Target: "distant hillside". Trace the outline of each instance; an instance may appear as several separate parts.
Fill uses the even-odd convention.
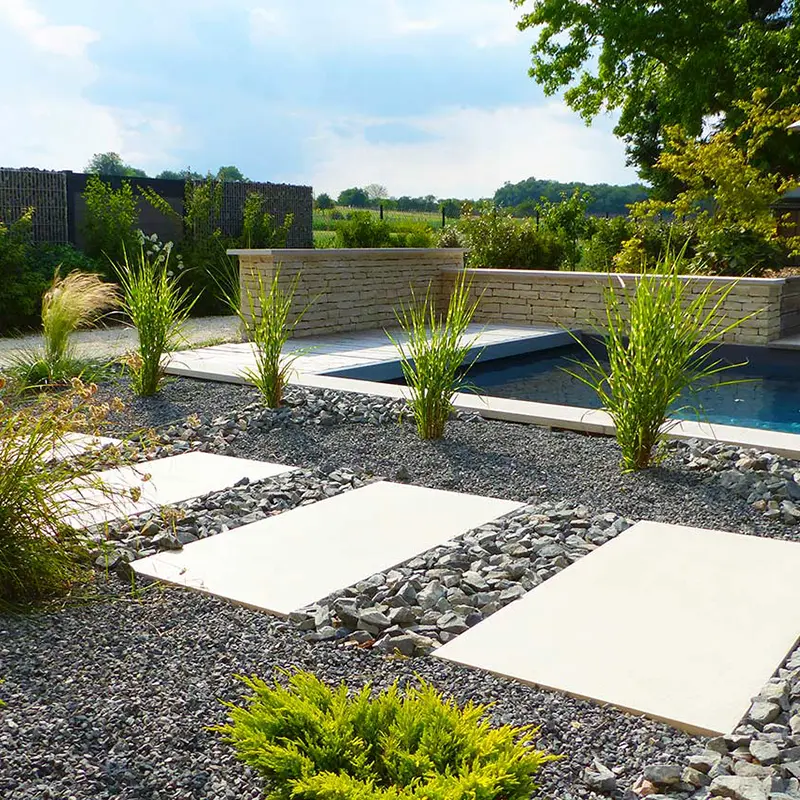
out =
[[[533,207],[543,196],[553,202],[560,200],[562,193],[571,195],[576,188],[589,192],[594,199],[588,210],[591,215],[627,215],[627,205],[645,199],[650,191],[640,183],[623,186],[604,184],[589,185],[582,183],[562,183],[554,181],[536,179],[532,177],[514,184],[507,182],[495,192],[494,201],[497,206],[509,208],[519,207],[519,213],[532,212]]]

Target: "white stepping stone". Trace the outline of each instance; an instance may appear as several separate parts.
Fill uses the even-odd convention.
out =
[[[141,574],[216,595],[253,607],[284,615],[374,574],[390,568],[452,538],[518,508],[520,503],[388,482],[379,482],[186,545],[182,551],[161,553],[132,563],[133,568]]]
[[[93,474],[90,478],[99,478],[104,485],[115,491],[112,498],[96,488],[87,488],[69,494],[75,498],[75,512],[68,520],[69,524],[78,528],[139,514],[158,507],[177,503],[230,487],[245,477],[252,481],[263,480],[296,469],[290,466],[231,457],[195,451],[124,467],[116,468]],[[130,489],[138,489],[142,494],[136,500],[131,496]]]
[[[115,438],[75,433],[66,433],[62,438],[62,442],[53,448],[52,460],[59,461],[75,457],[90,451],[98,451],[109,446],[118,446],[122,444],[121,440]]]
[[[640,522],[520,598],[434,652],[436,656],[530,683],[610,704],[664,721],[690,732],[713,735],[730,733],[749,709],[749,705],[797,641],[800,631],[800,543],[651,522]]]

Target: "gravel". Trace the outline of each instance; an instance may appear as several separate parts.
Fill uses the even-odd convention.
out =
[[[671,444],[662,467],[626,477],[618,473],[619,449],[611,439],[461,416],[450,421],[445,440],[423,443],[398,402],[319,390],[290,389],[286,409],[262,410],[252,388],[177,379],[157,398],[133,400],[113,421],[112,433],[122,436],[144,426],[157,428],[155,446],[139,458],[197,449],[300,466],[302,471],[262,482],[241,485],[111,529],[111,542],[122,575],[130,558],[170,548],[383,478],[518,500],[527,504],[522,510],[340,592],[285,622],[182,590],[151,588],[131,597],[112,571],[103,602],[27,617],[0,617],[0,696],[10,702],[0,715],[0,795],[15,800],[39,798],[256,798],[260,785],[206,727],[225,717],[216,699],[239,696],[232,674],[267,673],[275,666],[301,665],[330,680],[346,679],[353,686],[421,675],[461,700],[497,701],[493,713],[498,721],[542,725],[541,747],[567,756],[544,770],[541,783],[547,797],[572,798],[609,794],[619,797],[633,785],[640,794],[708,797],[707,783],[721,796],[800,800],[791,764],[800,740],[800,654],[792,657],[758,699],[735,735],[750,739],[699,741],[659,723],[563,695],[527,687],[424,655],[436,643],[448,640],[626,528],[635,519],[649,519],[800,540],[800,514],[795,514],[800,475],[798,463],[752,451],[708,443]],[[124,382],[101,391],[130,398]],[[94,554],[107,564],[108,552]]]
[[[165,800],[195,798],[246,800],[262,797],[259,781],[234,760],[230,748],[206,727],[223,722],[226,715],[218,700],[235,700],[242,695],[233,674],[270,675],[274,666],[310,668],[329,681],[345,680],[354,688],[369,680],[380,687],[397,678],[408,680],[419,674],[461,701],[496,702],[491,714],[498,723],[541,724],[539,747],[568,756],[541,771],[542,795],[566,799],[589,796],[581,771],[596,757],[615,771],[621,785],[630,784],[649,761],[684,758],[697,749],[696,740],[659,723],[622,714],[614,709],[499,679],[482,672],[426,658],[389,659],[355,647],[306,643],[291,627],[260,613],[187,591],[149,589],[138,599],[125,595],[125,583],[115,583],[105,602],[27,617],[0,617],[0,671],[6,677],[0,695],[8,704],[0,712],[0,796],[9,800],[122,800]]]

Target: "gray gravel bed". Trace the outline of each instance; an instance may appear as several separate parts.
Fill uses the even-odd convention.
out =
[[[0,695],[8,705],[0,711],[0,795],[8,800],[174,800],[254,800],[262,795],[258,782],[207,727],[225,719],[219,699],[235,700],[242,695],[233,674],[269,674],[274,666],[311,668],[328,681],[344,679],[355,687],[370,679],[379,687],[396,678],[409,681],[417,673],[460,701],[496,702],[492,714],[499,723],[541,724],[539,747],[568,756],[546,767],[541,774],[542,796],[569,800],[590,795],[581,772],[596,757],[615,770],[621,786],[629,785],[648,762],[685,758],[699,746],[694,739],[661,724],[588,702],[502,680],[481,672],[429,658],[390,659],[360,648],[303,642],[296,630],[266,615],[182,590],[149,590],[139,602],[124,596],[125,583],[116,584],[117,600],[26,617],[0,617],[0,671],[5,679]]]

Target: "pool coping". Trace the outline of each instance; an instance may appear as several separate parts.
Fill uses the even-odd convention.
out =
[[[601,410],[456,392],[452,402],[456,410],[475,413],[485,418],[607,436],[615,436],[615,426],[609,414]],[[800,434],[685,420],[671,420],[667,438],[685,441],[694,439],[766,451],[792,459],[800,459]],[[310,388],[328,389],[390,399],[409,399],[407,386],[320,374],[296,372],[289,379],[289,384]],[[244,385],[251,383],[242,376],[209,372],[192,375],[192,370],[181,370],[180,376]]]

